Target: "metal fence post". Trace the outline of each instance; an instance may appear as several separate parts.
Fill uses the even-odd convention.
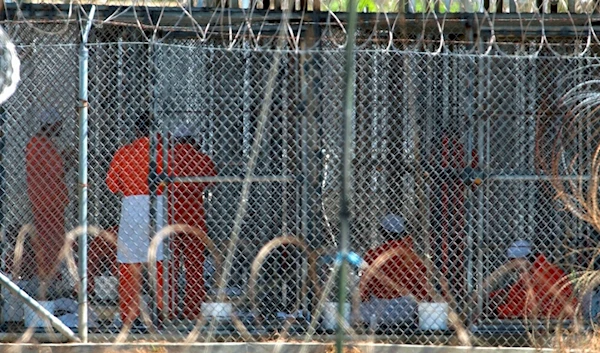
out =
[[[339,253],[342,258],[341,266],[338,275],[338,317],[344,317],[344,313],[347,295],[346,288],[348,269],[347,256],[349,252],[350,242],[350,203],[352,168],[352,144],[353,110],[355,102],[354,96],[355,92],[356,67],[355,60],[354,44],[357,25],[357,0],[349,0],[349,12],[347,30],[347,42],[345,50],[345,70],[344,79],[343,110],[344,114],[342,123],[343,139],[341,182],[340,209],[339,213],[340,221],[340,230]],[[344,337],[345,328],[338,323],[336,333],[336,353],[342,353],[343,349]]]
[[[150,114],[151,121],[150,126],[151,135],[149,146],[150,150],[149,157],[149,178],[148,182],[149,188],[149,202],[150,206],[149,213],[149,241],[151,241],[159,230],[157,226],[158,216],[158,212],[164,211],[158,209],[158,190],[163,174],[158,172],[158,161],[159,133],[164,135],[165,131],[160,131],[164,125],[157,118],[158,112],[156,100],[157,73],[156,66],[156,45],[154,36],[148,48],[147,57],[149,69],[151,91]],[[151,321],[153,325],[158,325],[158,306],[157,304],[160,293],[157,292],[158,284],[158,272],[154,263],[150,266],[148,262],[147,271],[147,280],[151,287],[149,293],[150,301],[149,305],[151,316]]]
[[[78,328],[81,341],[85,343],[88,341],[88,318],[87,273],[87,252],[88,248],[87,229],[88,224],[87,215],[88,207],[87,203],[88,195],[88,114],[88,66],[89,52],[87,46],[88,38],[95,12],[97,6],[93,5],[90,10],[87,23],[82,35],[82,40],[80,45],[79,60],[79,88],[80,100],[79,123],[79,169],[78,176],[79,198],[79,224],[82,230],[79,240],[79,274],[80,278],[78,298],[79,302],[78,313]]]
[[[4,207],[6,193],[5,174],[5,147],[6,135],[5,131],[7,127],[6,120],[6,111],[4,107],[0,107],[0,238],[5,239],[6,235],[6,231]],[[6,273],[6,254],[7,246],[4,240],[0,245],[0,270]],[[0,299],[5,300],[2,296],[0,292]]]

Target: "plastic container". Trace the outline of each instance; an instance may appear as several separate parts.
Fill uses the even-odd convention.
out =
[[[201,303],[201,312],[203,317],[209,319],[216,319],[220,321],[228,320],[230,318],[232,311],[232,303],[225,303],[216,302],[212,303]]]
[[[100,300],[105,301],[112,301],[117,300],[118,296],[118,278],[114,276],[100,276],[95,278],[95,282],[94,289],[96,297]]]
[[[448,303],[430,303],[418,303],[418,314],[419,328],[422,330],[447,330],[448,326]]]
[[[337,328],[337,324],[338,304],[337,302],[325,302],[324,304],[322,316],[322,328],[326,330],[333,330]],[[343,319],[347,322],[349,321],[351,312],[349,303],[344,304],[344,315]]]
[[[49,327],[51,326],[50,322],[43,319],[30,307],[26,304],[23,304],[24,315],[25,327]],[[55,305],[55,301],[38,301],[39,304],[51,313],[54,314]]]

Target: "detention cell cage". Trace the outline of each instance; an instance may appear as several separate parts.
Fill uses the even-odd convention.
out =
[[[75,241],[59,259],[68,232],[78,227],[77,147],[79,142],[79,29],[75,23],[4,23],[17,47],[22,63],[22,81],[15,95],[3,106],[2,174],[3,273],[73,331],[78,326],[77,291],[86,290],[90,300],[88,319],[91,341],[113,341],[128,323],[130,336],[182,341],[196,332],[195,340],[247,340],[313,335],[329,341],[335,325],[329,314],[337,289],[331,282],[339,236],[338,216],[342,147],[343,48],[338,47],[341,30],[324,33],[319,47],[301,50],[278,46],[275,35],[258,49],[244,39],[231,46],[226,36],[203,41],[172,35],[150,42],[138,28],[105,24],[92,29],[89,45],[88,250],[88,287],[80,288],[72,265],[79,259]],[[561,194],[587,190],[597,139],[592,111],[576,114],[566,98],[581,89],[576,85],[599,73],[596,57],[534,56],[513,51],[509,55],[475,54],[462,42],[452,43],[452,51],[433,53],[406,40],[388,48],[364,35],[355,54],[356,72],[353,124],[351,249],[365,259],[382,245],[388,260],[372,258],[368,268],[353,268],[348,318],[356,336],[401,343],[456,343],[460,329],[480,344],[509,345],[550,345],[558,330],[592,319],[598,311],[593,283],[582,286],[579,274],[594,267],[597,232]],[[26,304],[10,291],[3,291],[3,321],[7,339],[31,327],[47,335],[50,323],[37,319]],[[148,262],[149,237],[164,234],[157,261]],[[524,282],[536,295],[533,309],[517,301]],[[388,215],[401,216],[402,230],[386,231],[381,221]],[[40,274],[49,263],[56,263],[57,272],[47,287],[41,285]],[[525,272],[519,268],[495,276],[516,258],[530,262]],[[400,298],[390,298],[377,290],[392,286]],[[430,302],[442,304],[427,317],[424,310]],[[49,138],[49,122],[62,124]],[[421,283],[425,294],[414,293]],[[177,223],[195,227],[169,227]],[[150,131],[141,133],[144,121]]]

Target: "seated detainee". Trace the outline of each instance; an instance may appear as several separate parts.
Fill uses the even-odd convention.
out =
[[[389,328],[400,325],[416,325],[417,303],[431,300],[428,290],[427,269],[420,257],[413,251],[413,239],[406,234],[403,217],[396,215],[387,215],[381,220],[380,231],[384,238],[383,244],[366,252],[363,259],[368,266],[364,272],[360,282],[360,315],[361,321],[380,328],[385,327]]]
[[[489,293],[489,307],[498,319],[521,319],[525,318],[534,319],[565,318],[572,317],[577,304],[572,285],[570,281],[563,270],[549,262],[543,254],[532,254],[529,242],[520,240],[513,243],[507,251],[509,261],[489,276],[484,282],[484,290]],[[513,280],[507,280],[512,274]]]
[[[414,251],[412,238],[406,234],[403,217],[396,215],[387,215],[381,220],[380,231],[384,239],[384,243],[377,247],[367,251],[364,256],[364,261],[370,266],[374,264],[378,257],[395,249],[400,250],[388,259],[385,262],[368,282],[362,285],[361,297],[364,301],[372,298],[391,299],[409,295],[418,301],[429,301],[426,266],[421,259]],[[388,280],[381,279],[382,276],[386,276]]]

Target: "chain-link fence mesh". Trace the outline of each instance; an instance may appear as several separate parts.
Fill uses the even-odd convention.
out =
[[[335,328],[336,287],[331,280],[337,261],[342,134],[343,54],[333,32],[321,50],[250,49],[243,40],[236,49],[181,38],[147,43],[141,34],[127,27],[109,26],[94,29],[89,50],[89,209],[88,288],[80,288],[66,260],[77,255],[76,243],[64,245],[67,231],[77,228],[78,65],[77,27],[47,24],[43,29],[60,33],[46,36],[24,24],[7,25],[22,60],[22,80],[15,95],[4,106],[4,134],[1,195],[5,237],[3,272],[68,326],[77,328],[77,292],[86,289],[90,297],[88,322],[92,340],[116,340],[119,332],[154,335],[152,339],[251,340],[278,337],[327,337]],[[594,77],[599,63],[592,57],[495,56],[466,54],[464,43],[456,43],[454,53],[432,53],[384,48],[363,44],[357,52],[353,130],[351,250],[360,256],[351,269],[349,314],[350,337],[414,343],[448,343],[465,332],[473,344],[514,345],[550,344],[559,327],[595,321],[600,305],[593,285],[580,285],[582,273],[596,270],[598,230],[569,209],[569,192],[585,194],[596,186],[581,181],[597,172],[590,164],[598,144],[593,109],[584,121],[570,121],[564,98],[584,78]],[[2,316],[5,332],[21,332],[28,328],[50,331],[20,299],[4,291]],[[160,230],[165,239],[149,258],[150,239]]]

